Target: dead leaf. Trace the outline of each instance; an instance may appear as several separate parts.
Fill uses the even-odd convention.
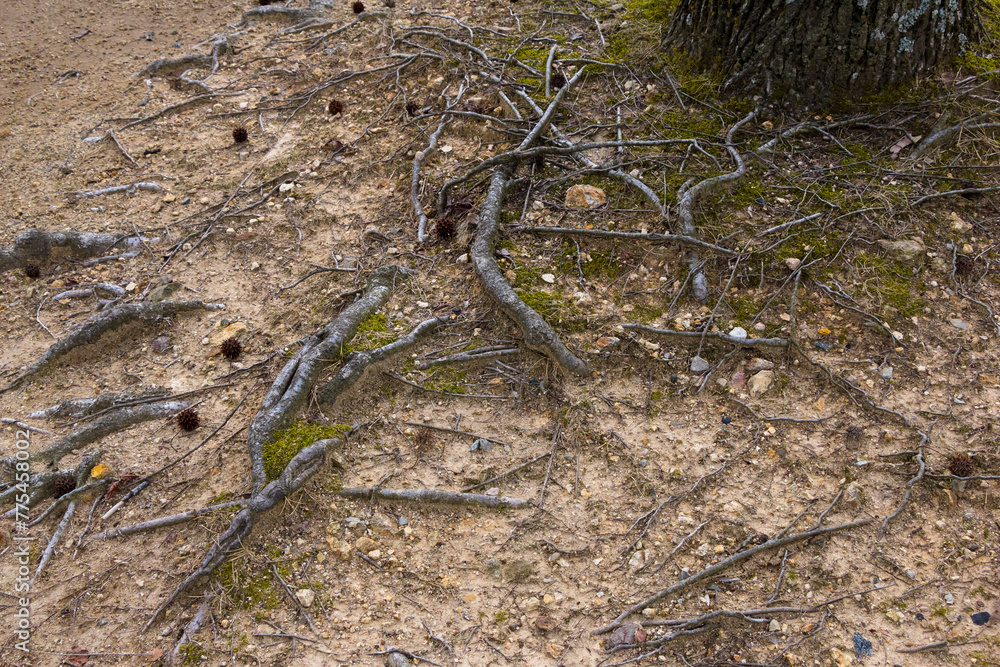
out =
[[[164,654],[164,650],[162,648],[158,648],[154,650],[146,653],[145,656],[148,662],[153,663],[161,659]]]
[[[81,667],[89,662],[89,651],[78,646],[74,646],[70,653],[67,656],[64,662],[76,667]]]

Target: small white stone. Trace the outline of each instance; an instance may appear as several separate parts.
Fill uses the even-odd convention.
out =
[[[555,278],[554,274],[548,273],[541,275],[542,280],[547,283],[552,284],[555,282]]]
[[[137,288],[137,284],[133,282],[130,282],[126,287],[126,291],[129,292],[134,292]]]
[[[250,270],[254,271],[260,268],[260,264],[255,261],[251,263]]]
[[[746,330],[741,327],[735,327],[729,332],[729,336],[735,339],[742,340],[746,339],[748,335]]]
[[[417,301],[416,303],[417,307],[421,308],[425,308],[429,307],[429,303],[424,301]]]
[[[462,263],[467,263],[469,260],[469,255],[466,253],[458,257],[456,261],[461,264]]]
[[[312,605],[315,599],[315,592],[310,589],[300,589],[295,594],[298,601],[303,607],[308,608]]]
[[[440,148],[441,152],[446,154],[452,152],[453,148],[449,145],[445,145]]]
[[[282,183],[279,187],[279,192],[283,193],[291,191],[294,187],[294,183]]]
[[[793,257],[788,257],[783,261],[789,269],[793,271],[797,269],[801,264],[801,260],[797,258]]]

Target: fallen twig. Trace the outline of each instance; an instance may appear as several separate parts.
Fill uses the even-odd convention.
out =
[[[361,499],[376,498],[384,500],[403,500],[426,503],[437,503],[453,505],[476,505],[488,507],[504,507],[519,508],[532,505],[530,501],[522,499],[495,495],[478,494],[424,489],[388,489],[357,487],[340,489],[336,494],[344,497]]]
[[[850,523],[807,531],[773,540],[737,553],[725,559],[665,588],[622,612],[611,624],[593,630],[591,634],[598,635],[610,632],[622,624],[625,619],[664,598],[685,589],[698,582],[761,553],[783,547],[793,543],[834,532],[851,529],[872,523],[872,518]]]

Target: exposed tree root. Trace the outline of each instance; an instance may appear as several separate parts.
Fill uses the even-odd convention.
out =
[[[505,313],[518,325],[528,347],[551,358],[561,367],[578,376],[589,376],[591,372],[587,363],[574,355],[560,340],[554,331],[538,313],[524,303],[503,276],[494,258],[494,240],[499,224],[501,206],[508,179],[507,172],[501,167],[495,171],[480,216],[480,220],[470,252],[477,276],[484,287]]]
[[[181,656],[182,647],[192,642],[193,637],[204,624],[207,619],[211,617],[210,608],[213,597],[212,595],[206,595],[194,616],[184,629],[173,649],[166,657],[165,663],[169,665],[184,664],[188,661]]]
[[[157,60],[149,64],[136,74],[137,78],[174,73],[179,74],[191,68],[198,67],[212,67],[213,74],[219,66],[219,57],[232,51],[228,38],[218,34],[212,41],[212,52],[208,54],[188,54],[177,58]]]
[[[288,7],[280,5],[262,5],[244,11],[239,26],[247,25],[249,19],[254,18],[268,20],[282,20],[297,23],[311,19],[317,18],[319,14],[316,10]]]
[[[714,253],[730,256],[736,256],[736,252],[691,236],[653,233],[627,232],[587,229],[578,229],[558,227],[548,227],[518,226],[511,230],[543,235],[574,236],[636,241],[658,245],[672,243],[676,243],[704,249]]]
[[[317,441],[301,450],[289,463],[278,478],[268,484],[250,500],[249,506],[239,512],[226,531],[222,533],[204,557],[199,568],[185,579],[156,611],[141,631],[146,631],[180,595],[184,594],[209,577],[243,541],[250,533],[259,515],[269,510],[297,490],[315,473],[321,468],[329,453],[342,446],[343,441],[339,439],[327,439]]]
[[[930,426],[926,432],[919,432],[921,440],[918,446],[916,458],[919,466],[917,474],[906,483],[903,497],[897,509],[891,514],[885,517],[879,530],[878,539],[881,540],[884,535],[889,523],[904,511],[910,498],[913,486],[924,478],[926,471],[926,463],[924,457],[924,447],[929,445],[931,430],[936,422],[935,420]]]
[[[252,423],[249,438],[252,457],[255,447],[260,457],[253,465],[260,465],[260,481],[266,481],[263,465],[262,447],[278,431],[287,427],[310,395],[318,375],[340,348],[352,339],[361,321],[389,299],[397,282],[409,276],[404,270],[395,266],[387,266],[379,269],[370,277],[363,296],[333,321],[307,340],[298,354],[282,369]],[[335,462],[334,450],[343,446],[343,440],[336,438],[317,441],[304,448],[291,459],[277,479],[254,491],[248,506],[238,513],[227,529],[205,555],[198,570],[186,578],[156,612],[142,630],[147,630],[178,597],[208,578],[242,542],[251,532],[258,516],[298,490],[314,474],[318,472],[328,457]],[[436,318],[423,322],[404,338],[377,349],[352,355],[325,386],[323,393],[330,401],[360,379],[367,366],[409,348],[440,325],[444,321]]]
[[[726,147],[736,166],[735,171],[705,179],[687,188],[682,187],[678,195],[678,215],[680,219],[681,232],[686,236],[697,237],[697,229],[694,221],[693,206],[700,197],[723,185],[737,180],[745,174],[745,166],[739,151],[733,144],[733,137],[740,128],[754,118],[754,113],[752,112],[731,127],[726,136]],[[708,298],[707,280],[700,267],[702,263],[697,253],[692,251],[686,259],[692,275],[692,287],[695,295],[699,302],[706,303]]]
[[[380,348],[368,351],[355,351],[348,355],[334,377],[317,390],[316,397],[321,404],[333,404],[338,397],[358,380],[369,366],[395,355],[410,350],[419,341],[433,332],[447,321],[441,318],[432,318],[421,323],[411,331],[408,335]]]
[[[0,273],[23,267],[30,262],[48,258],[54,248],[63,248],[74,258],[87,258],[101,255],[113,247],[126,242],[130,245],[137,245],[138,241],[132,238],[106,234],[83,232],[47,232],[36,229],[26,229],[16,234],[12,246],[0,249]]]
[[[715,332],[675,331],[655,328],[639,324],[624,323],[620,325],[625,329],[643,332],[663,337],[678,339],[686,339],[694,341],[711,340],[716,340],[738,346],[751,348],[756,347],[767,347],[786,348],[790,345],[788,339],[776,338],[735,338],[725,333]]]
[[[4,388],[0,389],[0,394],[19,387],[27,379],[53,366],[55,362],[77,347],[95,342],[104,334],[134,322],[139,322],[147,326],[154,324],[162,319],[187,311],[208,309],[215,310],[225,308],[220,304],[209,304],[198,300],[185,301],[140,302],[121,305],[96,316],[82,325],[79,329],[54,343],[45,354]]]
[[[150,403],[117,409],[102,416],[86,426],[63,437],[31,455],[31,460],[53,465],[74,450],[97,441],[111,434],[144,422],[166,417],[178,413],[187,407],[187,403],[176,401],[167,401],[163,402]],[[0,463],[9,466],[14,463],[14,457],[0,458]]]
[[[730,567],[755,556],[760,553],[780,548],[793,543],[834,532],[851,529],[872,523],[872,519],[858,521],[824,528],[818,528],[771,540],[762,544],[740,552],[667,587],[622,612],[612,623],[593,630],[591,634],[596,635],[608,633],[620,626],[627,618],[666,597],[688,588],[699,581],[719,573]]]
[[[409,273],[396,266],[385,266],[375,271],[369,278],[363,296],[349,306],[334,320],[305,340],[298,352],[287,362],[274,381],[249,427],[248,441],[254,494],[259,493],[266,483],[263,458],[263,448],[277,432],[289,428],[301,408],[305,405],[320,374],[351,340],[363,320],[387,302],[398,282],[408,279]]]
[[[430,136],[427,148],[416,153],[413,162],[413,167],[411,181],[411,203],[418,221],[418,242],[423,243],[427,241],[427,215],[420,201],[420,173],[424,160],[430,156],[436,149],[439,138],[444,129],[452,119],[452,115],[445,115],[441,120],[437,128]]]
[[[354,487],[341,489],[337,494],[344,497],[361,499],[378,498],[384,500],[402,500],[427,503],[437,503],[453,505],[473,505],[489,507],[505,507],[518,508],[534,505],[531,501],[510,497],[426,489],[390,489]]]
[[[93,414],[109,408],[120,407],[138,400],[153,398],[164,398],[170,393],[169,389],[162,387],[149,387],[136,391],[128,390],[121,392],[104,393],[92,398],[72,400],[66,400],[56,405],[31,413],[28,417],[37,419],[44,418],[49,419],[71,417],[80,417]]]

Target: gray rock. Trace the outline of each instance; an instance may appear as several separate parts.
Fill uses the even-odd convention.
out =
[[[152,350],[161,355],[171,348],[171,337],[167,334],[161,334],[154,339],[151,345]]]
[[[174,294],[182,288],[182,283],[174,281],[157,287],[150,291],[147,299],[152,302],[158,302],[170,299]]]
[[[484,438],[480,438],[475,440],[470,447],[470,451],[473,452],[479,451],[483,453],[488,453],[492,448],[492,443],[488,440]]]
[[[952,593],[948,592],[950,593],[946,593],[944,597],[946,604],[951,605],[955,604],[955,599]]]
[[[408,519],[402,516],[401,515],[398,519],[398,525],[402,527],[409,525],[409,523]]]
[[[301,589],[296,592],[295,596],[300,604],[305,608],[310,608],[315,600],[316,593],[310,589]]]
[[[968,324],[962,320],[957,318],[953,318],[949,320],[950,324],[956,328],[964,331],[968,329]]]
[[[892,366],[886,365],[880,369],[880,373],[881,377],[888,380],[892,378],[894,370]]]
[[[745,340],[747,337],[747,332],[744,328],[740,327],[734,327],[729,333],[729,337],[740,340]]]
[[[412,664],[408,657],[396,651],[389,653],[386,659],[386,667],[407,667]]]
[[[878,241],[879,245],[883,248],[892,259],[910,264],[923,263],[926,251],[926,247],[921,239],[915,239],[895,241],[882,239]]]
[[[710,364],[704,359],[699,356],[695,356],[691,361],[690,366],[690,371],[697,373],[701,373],[706,371],[710,369]]]
[[[776,632],[780,631],[781,627],[780,622],[776,619],[772,619],[769,624],[768,628],[769,632]]]
[[[345,526],[354,533],[362,532],[367,529],[368,525],[367,522],[357,517],[349,517],[344,520]]]

